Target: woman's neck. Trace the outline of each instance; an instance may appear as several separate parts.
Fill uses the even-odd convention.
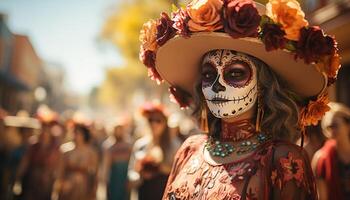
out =
[[[233,122],[229,122],[222,120],[221,126],[222,130],[221,131],[220,140],[225,141],[235,142],[248,139],[255,135],[256,133],[254,125],[251,123],[251,119],[241,119],[243,120]]]

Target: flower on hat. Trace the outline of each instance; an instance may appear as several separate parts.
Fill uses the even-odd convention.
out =
[[[268,23],[265,23],[262,27],[261,37],[263,42],[265,45],[265,47],[266,51],[270,51],[278,49],[284,49],[287,43],[287,39],[284,36],[286,35],[284,30],[282,30],[280,25]]]
[[[223,24],[224,24],[224,31],[234,38],[247,37],[256,37],[258,34],[258,29],[260,22],[261,17],[258,12],[256,8],[255,3],[251,0],[232,0],[225,3],[224,16]]]
[[[180,108],[185,108],[189,106],[191,102],[191,95],[189,94],[185,91],[180,88],[172,86],[170,87],[169,88],[170,96],[170,100],[180,105]]]
[[[173,27],[173,23],[174,23],[165,12],[162,12],[161,14],[161,18],[157,20],[157,25],[156,27],[157,31],[156,36],[156,41],[159,46],[161,46],[167,42],[170,39],[175,36],[176,32],[176,31]]]
[[[144,24],[140,32],[140,36],[139,39],[141,43],[141,48],[145,50],[156,51],[156,50],[158,47],[156,39],[157,39],[157,25],[156,21],[152,20],[150,20]]]
[[[304,19],[305,15],[303,11],[302,11],[299,3],[295,0],[269,0],[269,1],[266,6],[266,10],[267,16],[268,16],[275,22],[281,25],[286,34],[286,39],[297,41],[299,38],[300,33],[300,29],[308,25],[308,22]]]
[[[144,65],[148,68],[148,75],[151,79],[156,81],[158,85],[159,84],[163,81],[163,80],[157,71],[155,67],[155,60],[156,56],[155,52],[154,52],[150,50],[141,49],[140,51],[139,58]]]
[[[188,26],[190,31],[198,32],[199,31],[213,31],[217,30],[222,29],[223,26],[221,21],[221,17],[220,17],[223,4],[224,3],[220,0],[193,0],[187,7],[187,12],[190,18],[188,22]]]
[[[178,34],[184,37],[189,37],[190,35],[190,31],[188,26],[188,22],[190,19],[188,14],[186,10],[179,8],[181,9],[179,9],[173,13],[172,18],[172,19],[174,22],[173,26],[177,31]]]
[[[312,26],[307,28],[305,27],[301,29],[300,34],[300,38],[298,42],[297,41],[296,52],[296,56],[300,58],[303,58],[306,63],[311,63],[319,61],[322,57],[329,56],[334,54],[336,50],[336,44],[333,38],[329,36],[326,36],[320,28],[316,26]]]
[[[330,108],[327,104],[329,103],[329,99],[327,93],[324,93],[320,95],[319,96],[315,101],[311,100],[306,106],[301,109],[300,114],[300,124],[302,127],[312,125],[317,125],[319,120],[321,120],[325,113],[330,110]]]

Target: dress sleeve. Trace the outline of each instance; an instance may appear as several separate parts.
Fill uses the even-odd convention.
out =
[[[271,188],[270,193],[270,199],[300,200],[312,200],[317,199],[317,192],[315,182],[308,157],[305,151],[298,146],[291,144],[279,144],[274,147],[273,150],[271,171],[270,184]]]

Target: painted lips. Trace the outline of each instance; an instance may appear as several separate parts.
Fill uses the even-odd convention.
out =
[[[227,102],[232,100],[229,100],[224,98],[216,97],[210,100],[209,101],[215,104],[221,104]]]

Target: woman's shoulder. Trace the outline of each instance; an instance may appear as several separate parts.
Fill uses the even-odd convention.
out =
[[[316,190],[315,185],[310,163],[308,156],[306,152],[301,146],[294,144],[290,142],[282,141],[273,141],[271,147],[272,147],[271,164],[271,175],[270,179],[271,183],[277,194],[283,196],[285,191],[292,191],[298,194],[300,198],[295,199],[302,199],[302,197],[309,197],[306,199],[315,199],[316,194]]]
[[[298,157],[308,158],[307,154],[303,147],[300,146],[296,144],[286,141],[276,140],[271,143],[271,145],[274,151],[274,157],[277,158],[283,157],[289,154],[292,154]]]
[[[185,163],[187,159],[188,159],[200,149],[200,148],[206,140],[207,139],[207,135],[203,134],[197,134],[189,137],[183,142],[181,146],[178,150],[175,157],[175,161],[182,162],[180,163]]]
[[[182,151],[186,149],[191,150],[196,150],[207,140],[208,136],[204,134],[197,134],[189,137],[184,141],[179,150],[179,151],[182,150]]]

